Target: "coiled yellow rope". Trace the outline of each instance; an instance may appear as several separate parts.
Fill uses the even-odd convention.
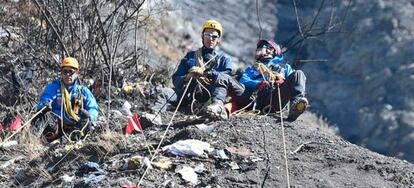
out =
[[[74,102],[74,106],[72,107],[71,99],[70,95],[65,86],[62,82],[61,84],[62,101],[63,107],[63,108],[65,115],[77,122],[81,119],[80,118],[76,113],[77,112],[79,107],[82,108],[83,108],[82,95],[80,100]],[[79,90],[78,92],[80,92]],[[76,98],[75,100],[77,100]]]
[[[278,79],[278,74],[273,71],[266,66],[266,65],[262,63],[257,62],[253,64],[253,65],[257,71],[259,71],[262,75],[263,76],[269,80],[267,81],[274,81]]]

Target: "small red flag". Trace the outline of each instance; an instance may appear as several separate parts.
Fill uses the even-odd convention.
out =
[[[16,116],[15,117],[12,122],[8,128],[9,133],[10,132],[15,131],[19,132],[21,129],[21,120],[19,116],[18,115]]]
[[[143,130],[141,125],[139,119],[136,114],[133,114],[133,116],[129,118],[127,124],[125,128],[125,135],[128,135],[134,132],[135,131],[142,132],[142,130]]]
[[[138,185],[132,186],[126,185],[122,185],[122,187],[120,188],[139,188],[139,186]]]

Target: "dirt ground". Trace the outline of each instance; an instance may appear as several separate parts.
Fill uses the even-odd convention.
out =
[[[166,157],[172,163],[168,169],[159,168],[155,165],[147,171],[139,187],[286,187],[288,179],[286,175],[281,124],[277,117],[267,116],[258,116],[247,114],[242,117],[233,117],[228,121],[207,121],[202,118],[193,120],[183,120],[186,116],[179,114],[168,132],[162,146],[186,139],[196,139],[207,142],[216,150],[203,157],[180,157],[164,152],[160,152],[153,162],[158,162]],[[0,186],[5,187],[19,187],[23,186],[38,187],[119,187],[124,185],[133,186],[139,182],[146,168],[139,162],[134,163],[133,156],[150,157],[147,147],[149,145],[153,153],[167,126],[168,125],[144,125],[144,132],[148,145],[145,143],[143,135],[139,133],[126,137],[116,132],[98,132],[90,137],[81,148],[68,151],[64,149],[65,145],[49,146],[39,145],[35,148],[24,145],[13,146],[0,149]],[[284,122],[290,187],[414,187],[414,165],[408,162],[378,154],[356,145],[350,143],[332,133],[325,127],[310,123],[309,118],[311,114],[307,113],[294,122]],[[197,175],[198,180],[196,184],[189,183],[177,172],[185,167],[198,168]],[[85,171],[84,163],[90,161],[99,165],[100,170]],[[95,182],[87,182],[86,177],[94,173],[103,177]],[[198,129],[200,123],[204,123],[209,129]],[[167,112],[164,121],[166,123],[171,112]],[[225,157],[218,155],[216,151],[223,151]]]

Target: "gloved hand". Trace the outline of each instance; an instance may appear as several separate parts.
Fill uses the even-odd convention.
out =
[[[188,74],[192,74],[198,76],[204,75],[203,74],[204,70],[202,70],[204,69],[198,66],[194,66],[190,68],[188,72]]]
[[[43,104],[42,106],[46,108],[43,109],[43,113],[44,113],[48,112],[52,110],[52,101],[48,100],[46,100]]]
[[[269,82],[265,80],[261,81],[258,85],[257,83],[256,89],[261,90],[265,89],[269,86]]]
[[[203,75],[204,69],[198,66],[194,66],[188,70],[188,74],[186,76],[185,80],[189,80],[192,77],[198,77]]]
[[[276,80],[274,81],[274,85],[279,85],[283,84],[285,79],[283,75],[278,73],[276,76]]]
[[[276,85],[280,85],[284,83],[284,79],[278,79],[276,80],[275,80],[274,84]]]

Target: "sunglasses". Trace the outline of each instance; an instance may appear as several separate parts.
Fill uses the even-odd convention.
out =
[[[257,46],[257,49],[266,48],[266,49],[270,49],[271,47],[265,44],[261,44]]]
[[[69,76],[73,75],[76,71],[72,69],[64,69],[60,72],[64,75],[68,75]]]
[[[220,36],[219,35],[215,35],[211,33],[203,33],[203,36],[207,38],[215,40],[219,38]]]

